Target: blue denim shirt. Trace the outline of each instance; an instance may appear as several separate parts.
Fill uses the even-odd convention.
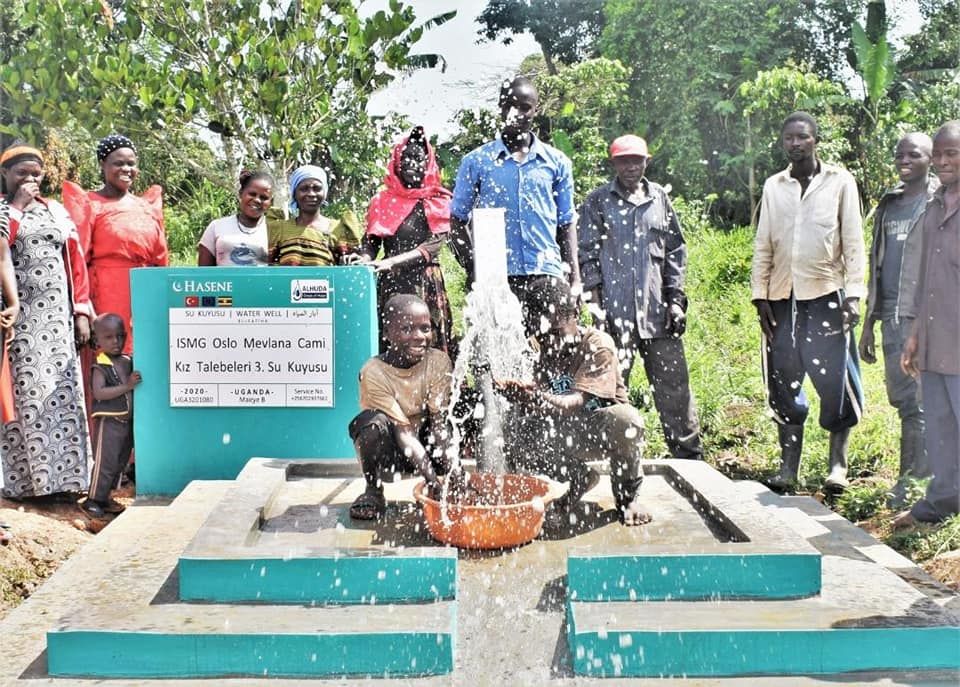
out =
[[[666,308],[672,302],[686,310],[687,301],[684,289],[686,262],[686,247],[678,218],[663,187],[644,178],[642,182],[647,192],[646,197],[638,206],[629,201],[628,194],[615,179],[591,192],[581,208],[578,229],[580,271],[584,290],[600,288],[600,305],[606,311],[608,331],[617,339],[629,327],[635,327],[641,340],[666,337]]]
[[[523,164],[516,162],[503,142],[498,138],[475,149],[464,157],[459,167],[451,205],[451,214],[465,223],[470,219],[473,208],[505,208],[507,269],[509,275],[526,275],[545,274],[564,277],[559,246],[556,239],[557,226],[572,222],[574,216],[572,162],[561,152],[534,137],[533,143]]]

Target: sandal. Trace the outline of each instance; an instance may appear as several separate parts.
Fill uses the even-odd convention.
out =
[[[349,510],[349,514],[352,519],[370,521],[380,519],[386,513],[386,500],[382,490],[377,488],[368,486],[364,492],[354,500]]]

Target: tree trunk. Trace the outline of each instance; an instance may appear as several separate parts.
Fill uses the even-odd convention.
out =
[[[542,55],[543,53],[546,68],[548,74],[552,76],[557,74],[557,69],[553,59],[549,51],[545,47],[541,45]]]
[[[756,186],[755,161],[753,153],[752,138],[752,131],[750,118],[747,114],[746,121],[745,150],[748,161],[748,185],[750,204],[750,209],[751,225],[755,227],[758,217],[758,205],[756,199]]]

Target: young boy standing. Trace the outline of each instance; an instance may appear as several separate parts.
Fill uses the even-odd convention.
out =
[[[512,469],[544,474],[558,481],[570,483],[567,494],[554,503],[554,517],[568,516],[571,509],[598,481],[599,475],[585,464],[585,460],[608,460],[618,517],[624,525],[641,525],[652,519],[641,507],[638,492],[642,481],[643,419],[629,402],[619,368],[616,349],[611,336],[592,327],[578,325],[579,308],[567,282],[556,277],[544,276],[534,281],[529,288],[530,316],[541,325],[533,340],[538,358],[535,364],[536,383],[531,386],[514,380],[496,381],[497,388],[512,402],[520,404],[520,410],[505,429],[505,450]]]
[[[122,353],[127,336],[123,319],[115,314],[105,314],[95,320],[93,327],[98,354],[91,371],[91,381],[95,427],[93,438],[94,464],[88,497],[81,507],[93,517],[102,517],[107,513],[121,513],[125,507],[110,498],[110,491],[129,461],[133,447],[133,390],[141,381],[141,374],[133,368],[131,357]]]
[[[444,415],[450,398],[452,365],[446,353],[430,347],[432,339],[432,326],[429,309],[424,301],[413,295],[402,294],[391,297],[384,306],[383,319],[387,349],[384,353],[367,361],[360,373],[360,412],[350,423],[349,430],[366,482],[366,489],[350,506],[350,517],[359,520],[375,520],[385,515],[386,507],[382,481],[392,481],[397,473],[417,472],[424,478],[431,493],[439,496],[441,486],[438,476],[449,470],[449,459],[446,450],[451,437]]]

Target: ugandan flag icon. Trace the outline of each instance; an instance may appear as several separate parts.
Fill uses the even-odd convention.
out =
[[[199,307],[200,303],[200,298],[196,295],[190,295],[184,297],[184,307]]]
[[[219,296],[216,300],[217,307],[232,307],[233,303],[233,299],[232,296]]]

